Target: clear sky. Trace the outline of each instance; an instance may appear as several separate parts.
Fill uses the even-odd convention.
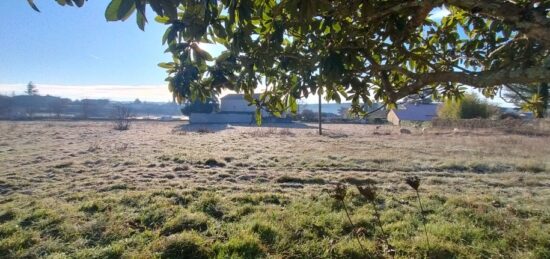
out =
[[[19,0],[0,0],[1,14],[0,21],[0,93],[15,91],[20,92],[26,83],[32,81],[40,88],[42,84],[43,94],[50,92],[49,88],[53,86],[58,88],[86,86],[81,89],[85,92],[99,86],[116,88],[120,86],[152,89],[158,86],[160,95],[153,98],[165,100],[170,97],[164,80],[166,73],[157,64],[171,59],[169,55],[164,53],[165,47],[160,43],[164,30],[164,26],[155,22],[153,13],[148,17],[151,21],[144,32],[138,29],[132,17],[127,22],[106,22],[104,16],[107,0],[89,1],[81,8],[59,6],[52,0],[35,0],[42,13],[37,13],[28,6],[27,1]],[[122,93],[112,97],[119,100]],[[88,95],[98,96],[91,90]]]

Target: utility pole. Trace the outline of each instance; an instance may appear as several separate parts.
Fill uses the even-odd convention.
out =
[[[319,91],[318,94],[319,95],[318,100],[318,120],[319,126],[318,131],[319,129],[319,135],[322,135],[322,111],[321,106],[322,102],[321,91]]]

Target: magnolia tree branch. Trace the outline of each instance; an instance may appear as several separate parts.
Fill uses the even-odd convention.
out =
[[[550,44],[550,19],[547,18],[547,12],[544,7],[544,3],[539,3],[538,8],[532,5],[524,8],[511,1],[493,0],[486,0],[482,1],[478,0],[442,0],[441,3],[446,3],[463,9],[471,13],[489,17],[501,21],[514,27],[528,36],[547,46]]]
[[[528,103],[531,101],[523,95],[517,90],[512,86],[508,84],[507,84],[504,86],[514,93],[523,101],[527,103]],[[502,99],[502,96],[501,97]]]
[[[471,86],[477,88],[481,88],[511,84],[527,84],[539,82],[546,82],[550,81],[550,68],[544,67],[533,67],[529,68],[512,70],[492,70],[473,73],[461,72],[454,71],[450,72],[436,72],[417,75],[414,82],[404,87],[402,91],[398,93],[399,97],[401,98],[417,92],[427,85],[452,82]]]

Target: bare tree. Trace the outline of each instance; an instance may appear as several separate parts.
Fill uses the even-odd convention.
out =
[[[34,85],[32,81],[28,83],[26,87],[25,93],[31,98],[38,95],[38,90],[36,86]],[[37,111],[37,107],[36,107],[34,102],[30,101],[25,108],[25,112],[28,118],[32,119],[34,115]]]
[[[116,105],[111,116],[113,120],[115,130],[128,130],[130,127],[130,122],[131,124],[130,117],[131,115],[130,110],[128,107],[120,105]]]

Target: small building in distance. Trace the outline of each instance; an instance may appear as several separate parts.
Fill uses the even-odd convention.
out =
[[[252,105],[245,99],[243,94],[229,94],[220,98],[220,111],[212,113],[191,113],[189,117],[189,124],[252,124],[256,123],[255,117],[256,107]],[[262,111],[262,122],[273,122],[280,123],[291,122],[290,118],[278,118],[265,111]],[[252,97],[256,99],[260,97],[259,94],[256,94]]]
[[[407,103],[405,104],[401,104],[397,109],[393,109],[388,112],[387,117],[388,121],[395,125],[401,125],[404,123],[420,123],[430,121],[436,117],[439,104],[435,103],[423,104],[425,103]]]
[[[220,107],[220,112],[242,112],[253,113],[256,111],[256,107],[254,106],[249,105],[248,101],[244,99],[244,95],[242,94],[227,94],[220,99],[221,102]],[[254,94],[253,98],[257,99],[261,96],[258,94]]]
[[[365,108],[365,112],[367,112],[366,121],[366,123],[378,124],[387,123],[387,117],[388,111],[384,108],[382,103],[373,103],[372,105]]]
[[[366,117],[366,122],[369,123],[376,124],[380,124],[387,123],[388,111],[384,109],[379,109],[381,110],[371,111],[367,112],[369,113]]]

